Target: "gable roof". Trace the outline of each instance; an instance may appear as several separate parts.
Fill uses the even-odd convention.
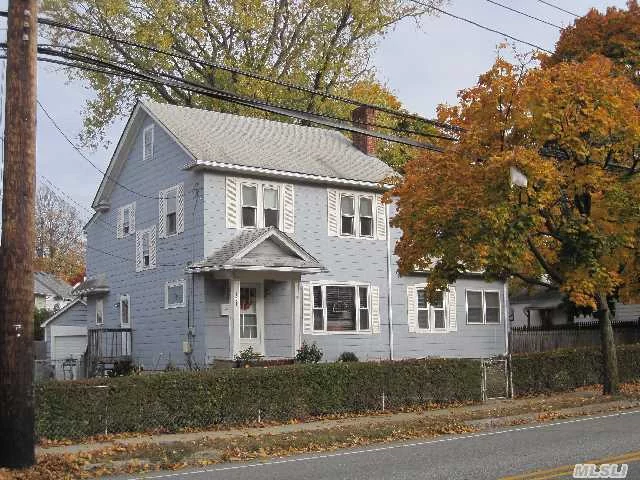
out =
[[[295,271],[310,273],[325,271],[327,270],[313,257],[288,236],[274,227],[247,230],[237,235],[206,259],[189,266],[187,270],[195,273],[200,272],[224,270],[272,270]],[[271,253],[261,253],[257,255],[251,255],[257,248],[270,242],[274,244]]]
[[[131,131],[141,124],[142,113],[148,114],[180,145],[190,158],[189,168],[205,168],[241,172],[256,172],[264,175],[294,177],[299,175],[306,180],[330,183],[359,184],[372,188],[380,188],[380,183],[395,173],[392,169],[378,158],[364,154],[346,137],[337,131],[232,114],[155,102],[150,100],[141,100],[136,105],[128,121],[93,203],[94,209],[107,205],[109,197],[126,157],[124,153],[133,141]]]
[[[73,301],[69,303],[64,307],[55,313],[44,322],[41,324],[41,328],[45,328],[48,324],[55,320],[71,309],[77,304],[79,303],[86,306],[86,302],[79,297],[76,297]]]
[[[95,294],[103,294],[109,292],[109,287],[106,282],[105,275],[99,275],[99,276],[86,279],[74,287],[73,292],[74,295],[80,295],[87,296]]]
[[[61,280],[49,273],[38,271],[34,273],[34,295],[53,296],[58,296],[64,299],[68,298],[72,298],[72,286]]]

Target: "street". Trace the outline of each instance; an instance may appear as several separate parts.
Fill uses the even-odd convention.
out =
[[[573,464],[594,461],[615,463],[615,458],[622,457],[617,463],[628,463],[629,467],[627,478],[640,480],[640,411],[616,413],[471,434],[446,436],[418,441],[380,445],[362,449],[350,449],[315,455],[296,456],[259,462],[226,464],[204,469],[173,472],[156,472],[143,477],[121,477],[117,478],[174,479],[226,479],[235,480],[312,478],[316,480],[327,479],[473,479],[538,480],[550,478],[572,478]]]

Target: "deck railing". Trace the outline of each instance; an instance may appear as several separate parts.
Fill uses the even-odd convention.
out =
[[[127,360],[131,358],[131,340],[132,332],[130,328],[98,328],[89,330],[87,353],[88,358],[91,363],[97,362],[110,363],[123,360]]]

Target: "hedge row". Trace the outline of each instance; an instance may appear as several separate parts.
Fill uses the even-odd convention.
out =
[[[445,402],[479,400],[481,393],[480,363],[476,360],[456,360],[430,359],[418,361],[371,363],[343,363],[285,366],[273,368],[253,368],[195,372],[181,372],[69,382],[49,382],[38,385],[36,391],[37,435],[49,438],[79,438],[106,432],[149,431],[157,430],[169,432],[187,428],[203,428],[221,424],[267,420],[301,419],[328,413],[350,413],[381,409],[384,395],[385,408],[396,408],[431,402]]]
[[[433,402],[478,401],[481,395],[480,361],[457,359],[429,359],[417,361],[373,363],[342,363],[185,372],[68,382],[48,382],[36,386],[37,435],[49,438],[80,438],[105,432],[176,431],[182,429],[211,427],[216,425],[267,420],[303,419],[322,414],[351,413],[382,409],[383,398],[386,408],[397,408]],[[517,395],[553,392],[601,382],[601,357],[598,349],[584,348],[536,354],[513,355],[513,387]],[[617,347],[621,382],[640,378],[640,344]]]
[[[580,348],[578,349],[564,349],[551,352],[513,355],[512,360],[512,365],[514,392],[518,395],[544,393],[563,391],[586,385],[602,383],[602,360],[600,348]],[[640,379],[640,343],[631,345],[621,345],[617,347],[617,353],[620,381],[625,382]]]

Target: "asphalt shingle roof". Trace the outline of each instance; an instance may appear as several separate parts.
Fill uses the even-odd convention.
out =
[[[39,272],[34,272],[34,294],[39,295],[48,295],[59,296],[63,298],[71,298],[72,296],[71,292],[72,286],[61,280],[49,273],[37,271]]]
[[[228,242],[203,261],[197,263],[192,266],[194,269],[237,266],[238,267],[255,265],[255,259],[241,258],[233,259],[237,254],[255,242],[262,238],[267,241],[269,232],[276,232],[307,255],[307,259],[299,258],[295,258],[295,254],[287,255],[274,255],[260,258],[260,266],[265,267],[284,267],[307,268],[323,268],[312,256],[307,253],[297,244],[282,232],[278,231],[275,227],[268,227],[243,231]]]
[[[378,183],[394,174],[393,170],[383,162],[358,150],[348,138],[336,131],[206,110],[172,105],[143,100],[143,104],[177,139],[200,162],[217,162],[343,179]]]

